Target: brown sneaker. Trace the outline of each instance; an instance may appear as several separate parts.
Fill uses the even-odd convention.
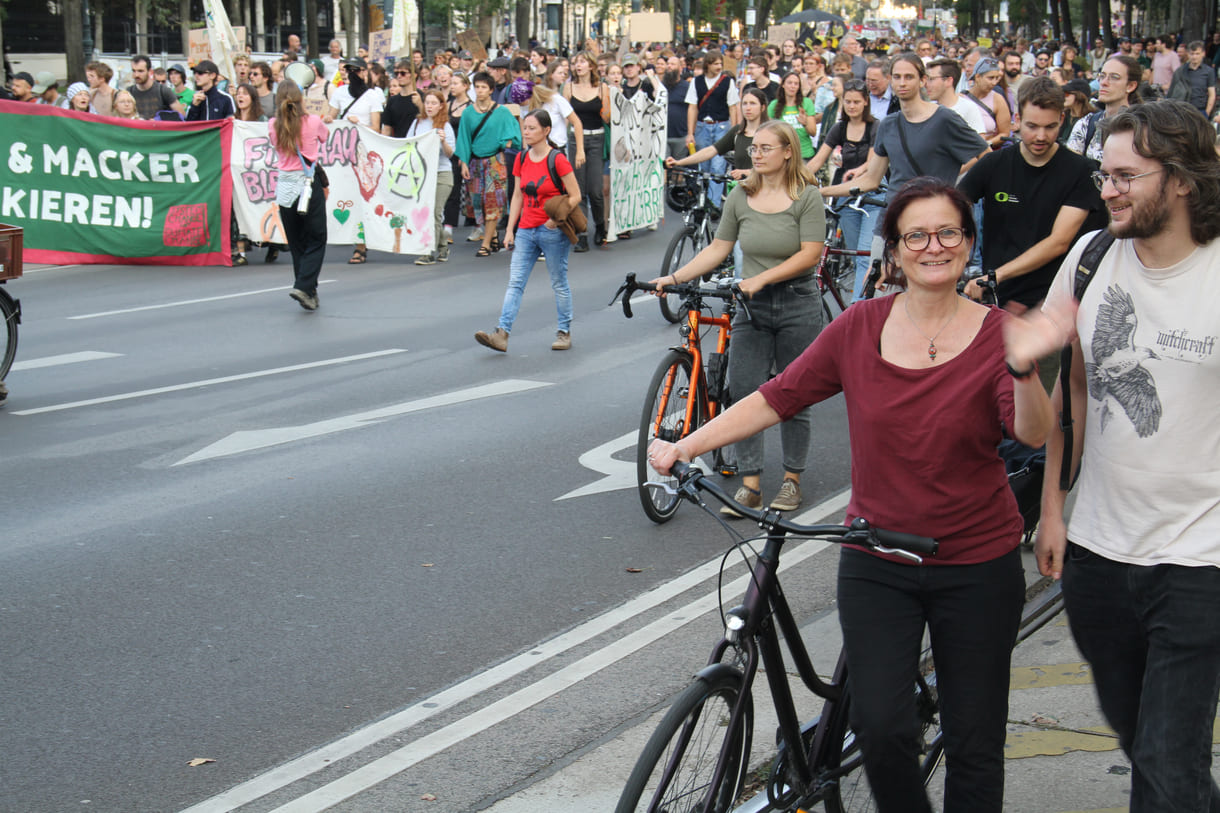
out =
[[[476,341],[480,344],[500,352],[507,352],[509,333],[498,327],[493,332],[489,334],[483,331],[476,332],[475,337]]]
[[[785,478],[775,498],[770,504],[770,509],[788,512],[797,510],[802,503],[802,496],[798,482],[789,478]]]
[[[761,509],[762,503],[761,492],[741,485],[734,496],[735,501],[751,509]],[[726,505],[720,508],[720,513],[731,518],[741,518],[745,516]]]
[[[556,337],[551,346],[551,350],[560,351],[570,349],[571,345],[571,339],[570,332],[561,330],[556,332]]]

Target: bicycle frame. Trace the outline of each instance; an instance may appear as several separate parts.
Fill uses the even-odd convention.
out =
[[[686,311],[686,321],[679,331],[683,339],[682,349],[690,355],[692,360],[692,376],[695,380],[698,393],[704,397],[687,398],[683,437],[695,427],[717,416],[720,410],[720,402],[709,397],[708,385],[701,344],[701,327],[707,325],[717,327],[716,353],[727,354],[730,341],[733,312],[732,300],[726,300],[724,311],[718,316],[704,316],[699,309],[691,308]],[[659,434],[664,416],[663,409],[672,389],[673,379],[672,374],[666,385],[666,395],[654,420],[654,435]],[[702,414],[695,413],[702,408]]]

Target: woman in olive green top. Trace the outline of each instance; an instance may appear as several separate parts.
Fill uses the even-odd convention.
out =
[[[740,313],[734,324],[729,363],[729,379],[733,398],[739,401],[769,379],[773,368],[782,370],[812,342],[824,325],[824,313],[813,272],[822,252],[826,229],[823,204],[819,191],[804,163],[797,133],[787,122],[771,121],[759,126],[750,149],[753,172],[726,197],[721,221],[713,242],[673,275],[652,280],[660,287],[696,278],[715,269],[727,257],[735,242],[740,240],[744,258],[737,271],[742,291],[750,297],[751,322]],[[801,505],[800,478],[806,464],[810,442],[810,417],[807,409],[781,425],[784,481],[770,505],[774,510],[794,511]],[[735,499],[750,507],[762,506],[763,436],[759,434],[736,444],[738,467],[744,479]]]

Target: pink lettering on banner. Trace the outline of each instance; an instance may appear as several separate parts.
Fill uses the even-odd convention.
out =
[[[278,166],[278,152],[271,146],[269,137],[246,138],[243,143],[243,167],[247,170],[252,169],[256,163],[261,163],[270,168]]]
[[[275,199],[278,176],[278,170],[261,169],[242,172],[240,176],[243,187],[251,203],[259,203]]]
[[[324,166],[329,166],[340,164],[355,165],[357,161],[357,147],[360,143],[358,128],[354,127],[345,127],[331,130],[325,146],[320,150],[319,159]]]
[[[207,204],[174,205],[169,207],[163,231],[163,244],[168,247],[193,248],[207,246],[210,241],[207,216]]]

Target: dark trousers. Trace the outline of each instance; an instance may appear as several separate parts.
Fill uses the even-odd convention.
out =
[[[603,190],[603,153],[605,132],[590,135],[586,134],[584,138],[585,164],[577,168],[575,164],[576,155],[574,138],[568,145],[568,157],[574,168],[574,172],[582,198],[581,206],[588,212],[588,227],[594,230],[594,239],[603,236],[605,232],[605,202]]]
[[[445,202],[443,217],[443,224],[455,227],[459,225],[459,221],[461,205],[461,190],[462,186],[461,161],[455,156],[451,156],[450,160],[455,182]]]
[[[1211,751],[1220,680],[1220,568],[1171,565],[1141,566],[1116,562],[1069,542],[1063,576],[1063,592],[1072,633],[1084,657],[1090,662],[1102,710],[1132,764],[1130,813],[1215,813],[1220,810],[1220,792],[1211,776]]]
[[[297,207],[279,207],[280,218],[292,257],[295,281],[293,287],[311,296],[316,294],[319,275],[324,258],[327,240],[327,231],[324,189],[315,183],[307,213],[303,215],[297,211]]]
[[[1011,654],[1019,623],[1025,587],[1019,552],[1015,549],[992,561],[971,565],[913,565],[893,563],[855,549],[842,550],[838,578],[838,603],[852,697],[849,720],[859,739],[865,768],[880,813],[931,811],[920,776],[914,684],[925,624],[929,631],[936,672],[946,759],[944,813],[1000,813],[1003,808],[1004,761]]]

